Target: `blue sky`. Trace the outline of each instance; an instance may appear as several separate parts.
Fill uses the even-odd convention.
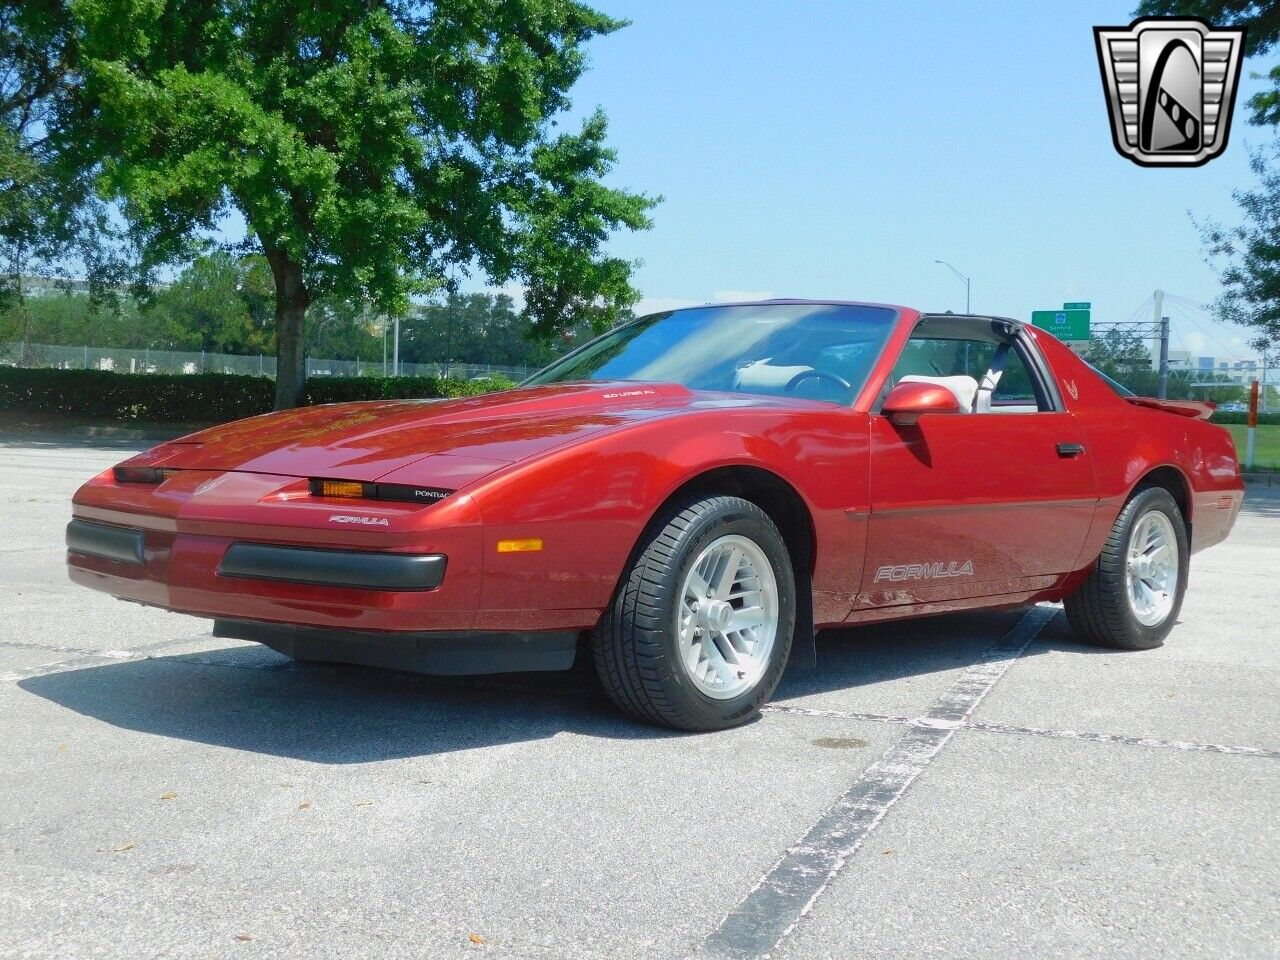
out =
[[[595,0],[599,7],[633,25],[591,44],[592,69],[574,90],[576,112],[605,107],[619,159],[614,182],[664,197],[651,231],[615,237],[611,250],[644,261],[635,278],[648,308],[706,302],[745,294],[882,300],[933,309],[962,309],[964,285],[933,259],[947,259],[973,278],[973,309],[1028,319],[1031,309],[1056,307],[1066,300],[1090,300],[1096,319],[1128,319],[1157,286],[1201,303],[1214,298],[1218,287],[1187,213],[1235,221],[1231,190],[1251,183],[1247,147],[1267,140],[1238,110],[1227,152],[1201,169],[1140,169],[1112,148],[1091,27],[1130,22],[1133,2],[759,2],[719,0]],[[1238,330],[1194,323],[1171,310],[1175,348],[1220,355],[1249,353]],[[1245,79],[1238,103],[1257,87]]]

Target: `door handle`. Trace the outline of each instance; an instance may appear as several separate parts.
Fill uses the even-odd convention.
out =
[[[1063,442],[1056,445],[1057,452],[1060,457],[1067,458],[1079,456],[1085,453],[1085,445],[1073,442]]]

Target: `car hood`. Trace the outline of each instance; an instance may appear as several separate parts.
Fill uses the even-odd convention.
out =
[[[208,429],[160,446],[133,461],[178,469],[233,471],[371,481],[394,475],[393,480],[458,488],[503,466],[588,435],[687,406],[694,395],[678,385],[624,382],[557,385],[517,389],[475,397],[447,400],[374,401],[316,406],[269,414]]]

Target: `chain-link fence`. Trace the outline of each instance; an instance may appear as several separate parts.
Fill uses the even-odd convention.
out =
[[[90,369],[129,373],[189,374],[207,372],[275,377],[276,359],[272,356],[244,356],[202,351],[176,351],[0,342],[0,365],[69,369]],[[467,363],[401,363],[399,375],[471,379],[497,374],[516,381],[523,380],[535,371],[530,367]],[[392,362],[307,358],[307,376],[392,376]]]

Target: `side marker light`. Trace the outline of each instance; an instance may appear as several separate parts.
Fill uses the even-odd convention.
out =
[[[530,552],[542,551],[544,541],[540,538],[527,538],[525,539],[506,539],[497,541],[497,553]]]

